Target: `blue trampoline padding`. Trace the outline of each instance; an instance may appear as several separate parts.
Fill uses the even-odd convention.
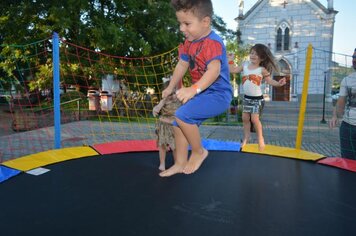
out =
[[[235,151],[239,152],[241,149],[241,145],[239,142],[227,141],[223,141],[211,139],[202,139],[202,144],[204,148],[210,151]]]
[[[19,175],[17,174],[21,173],[21,171],[10,168],[0,165],[0,183],[14,176]]]

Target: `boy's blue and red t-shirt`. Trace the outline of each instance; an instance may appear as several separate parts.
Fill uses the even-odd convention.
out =
[[[186,40],[179,48],[179,58],[189,63],[189,71],[192,78],[192,83],[195,83],[200,80],[200,79],[206,71],[209,63],[214,60],[220,60],[221,64],[221,68],[219,77],[208,89],[218,90],[222,90],[227,91],[232,94],[232,92],[229,75],[229,69],[227,59],[226,50],[223,41],[213,30],[209,35],[201,39],[194,41],[190,41]]]

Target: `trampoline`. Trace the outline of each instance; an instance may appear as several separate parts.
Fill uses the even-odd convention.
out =
[[[76,158],[44,166],[49,172],[36,176],[22,172],[0,184],[0,194],[2,201],[0,220],[0,235],[7,235],[181,235],[305,235],[355,235],[356,205],[356,175],[352,172],[309,161],[243,152],[211,150],[207,159],[196,173],[189,175],[179,174],[166,179],[158,176],[158,153],[149,149],[132,152],[95,154],[82,158]],[[168,162],[172,159],[168,154]]]

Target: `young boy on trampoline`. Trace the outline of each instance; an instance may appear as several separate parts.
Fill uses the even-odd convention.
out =
[[[241,147],[245,146],[249,140],[251,132],[251,125],[253,125],[256,131],[258,142],[259,151],[264,151],[265,145],[260,117],[264,104],[264,100],[261,88],[261,84],[263,79],[270,85],[279,87],[286,84],[286,80],[284,77],[278,81],[274,80],[270,77],[273,70],[278,70],[271,52],[268,47],[262,44],[255,44],[250,50],[249,58],[250,58],[249,62],[246,62],[239,66],[234,65],[234,54],[228,54],[230,73],[242,73],[242,86],[244,93],[242,118],[243,122],[244,136]]]
[[[183,105],[175,112],[174,131],[176,143],[176,159],[174,165],[168,169],[160,173],[160,176],[165,177],[180,173],[190,174],[198,170],[201,165],[208,155],[208,151],[202,147],[199,127],[204,120],[218,115],[224,112],[229,108],[232,97],[232,88],[230,84],[229,73],[226,50],[223,41],[215,32],[211,30],[211,23],[213,12],[211,0],[172,0],[171,3],[175,10],[177,19],[180,25],[180,31],[185,35],[185,42],[179,47],[179,61],[174,71],[170,84],[162,93],[162,97],[164,98],[171,94],[178,83],[181,81],[187,70],[189,70],[192,80],[192,86],[188,87],[184,87],[176,91],[177,96]],[[191,153],[188,160],[188,146],[191,145]]]
[[[176,155],[174,133],[172,124],[175,119],[174,114],[177,109],[181,106],[181,103],[174,92],[161,100],[158,105],[153,108],[153,114],[155,117],[159,115],[159,118],[156,123],[156,130],[155,128],[157,139],[157,146],[159,150],[159,159],[160,161],[159,170],[163,172],[166,168],[165,167],[166,154],[170,149],[172,152],[175,160]],[[163,78],[163,89],[167,88],[170,82],[170,78]]]

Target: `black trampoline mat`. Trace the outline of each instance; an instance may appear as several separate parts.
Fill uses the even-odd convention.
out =
[[[161,178],[158,174],[158,152],[116,154],[91,157],[68,161],[48,166],[49,172],[39,176],[34,176],[24,173],[0,184],[1,209],[0,214],[0,234],[5,236],[14,235],[99,235],[177,235],[181,236],[190,235],[294,235],[298,236],[311,235],[355,235],[356,209],[356,175],[351,172],[310,162],[291,159],[234,152],[216,152],[212,151],[200,169],[192,175],[179,174],[168,178]],[[171,155],[166,158],[171,160]]]

